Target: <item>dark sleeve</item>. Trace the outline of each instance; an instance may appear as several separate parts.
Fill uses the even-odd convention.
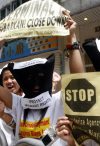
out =
[[[92,41],[88,41],[90,42],[83,43],[83,48],[87,54],[91,61],[96,71],[100,71],[100,53],[97,48],[97,46],[94,40]]]

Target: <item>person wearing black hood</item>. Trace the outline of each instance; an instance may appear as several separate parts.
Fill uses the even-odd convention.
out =
[[[8,108],[7,109],[5,105],[1,100],[0,103],[0,126],[6,137],[6,138],[8,145],[8,146],[12,146],[14,141],[14,131],[13,131],[15,128],[15,122],[12,111]],[[0,80],[0,84],[6,89],[12,93],[22,96],[23,94],[23,92],[19,85],[10,71],[8,67],[8,65],[6,65],[1,69]]]
[[[14,130],[15,128],[15,121],[13,115],[13,114],[10,109],[6,108],[3,102],[1,100],[0,103],[0,118],[1,116],[0,122],[0,126],[3,131],[5,135],[7,140],[8,146],[11,146],[14,140],[13,128]],[[14,77],[10,71],[8,67],[8,65],[5,65],[0,71],[0,83],[4,88],[8,90],[12,93],[22,96],[24,95],[23,91],[22,90]],[[53,74],[53,82],[54,86],[53,93],[54,93],[58,92],[61,88],[61,79],[60,75],[55,72]]]
[[[95,71],[100,71],[100,52],[97,45],[96,40],[97,39],[92,39],[94,40],[89,40],[84,43],[83,42],[83,46],[82,44],[83,48],[90,59],[94,67]],[[100,41],[100,40],[99,39],[99,41]]]

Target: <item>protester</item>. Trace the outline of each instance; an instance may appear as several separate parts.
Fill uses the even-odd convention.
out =
[[[68,117],[64,116],[60,117],[59,117],[57,121],[56,131],[58,136],[59,136],[64,140],[67,142],[69,139],[69,142],[71,137],[69,136],[68,138],[68,135],[71,135],[72,137],[72,126],[73,124]],[[100,53],[98,49],[97,48],[96,42],[93,40],[91,41],[85,42],[83,45],[84,49],[91,60],[93,64],[96,71],[99,71],[100,69],[99,61],[100,59]],[[99,144],[95,142],[95,141],[91,139],[88,139],[84,141],[81,145],[82,146],[99,146]],[[80,73],[85,71],[83,66],[81,63],[79,67],[81,68]],[[72,146],[74,146],[74,144],[77,145],[76,141],[75,144],[72,140],[72,138],[70,144]],[[69,17],[70,20],[68,21],[70,22],[74,21]],[[70,39],[72,40],[73,36],[72,38],[70,34],[69,39],[70,41]],[[73,49],[69,49],[69,52],[73,51]],[[73,31],[73,33],[75,37],[75,33]],[[76,39],[74,36],[74,40],[76,41]],[[75,31],[75,27],[73,30]],[[72,46],[72,42],[70,43]],[[76,48],[74,49],[78,49],[80,48]],[[74,62],[75,61],[71,62],[74,63]]]
[[[9,68],[4,66],[3,69],[0,70],[1,75],[0,76],[0,82],[1,82],[0,84],[7,89],[12,93],[14,93],[18,95],[23,96],[24,94],[22,90],[14,77],[10,71]],[[54,91],[55,93],[61,90],[61,78],[59,74],[55,72],[53,74],[53,80],[55,89]],[[4,113],[4,111],[5,107],[3,102],[1,100],[0,102],[2,105],[0,107],[1,107],[1,111],[0,114],[4,114],[3,117],[2,117],[5,122],[9,124],[10,122],[8,121],[12,120],[12,115],[11,118],[9,114],[8,117],[6,113]],[[6,109],[5,111],[7,112]]]
[[[83,47],[86,53],[90,59],[93,64],[94,67],[96,71],[100,71],[100,62],[99,64],[100,60],[100,53],[97,46],[95,39],[87,41],[84,43],[83,42]]]
[[[42,109],[24,109],[21,107],[21,99],[20,96],[12,94],[9,91],[2,87],[0,87],[0,98],[5,104],[8,108],[12,108],[12,112],[14,110],[16,114],[15,114],[17,122],[16,128],[16,136],[19,136],[17,132],[21,131],[20,132],[20,138],[24,137],[28,137],[38,138],[42,136],[43,131],[51,126],[56,125],[57,120],[59,117],[64,115],[63,110],[63,106],[61,96],[61,92],[51,95],[52,89],[52,76],[53,72],[54,62],[53,56],[50,57],[46,59],[39,59],[42,60],[38,62],[45,62],[46,63],[41,63],[41,65],[38,63],[35,65],[33,65],[28,66],[27,64],[28,62],[25,62],[23,69],[21,69],[15,70],[14,67],[15,68],[17,64],[14,64],[14,66],[13,70],[12,71],[14,75],[18,80],[19,81],[22,88],[25,93],[25,97],[29,98],[30,99],[34,100],[40,97],[37,95],[41,95],[46,90],[48,94],[48,100],[50,104],[51,102],[50,106],[49,104],[41,110]],[[83,67],[82,59],[81,58],[79,49],[73,49],[69,51],[69,57],[70,57],[69,61],[71,72],[81,72],[84,70]],[[76,42],[76,37],[74,33],[74,30],[76,26],[76,23],[72,20],[70,16],[69,15],[70,20],[69,18],[64,26],[70,29],[70,35],[67,39],[67,44],[70,43]],[[67,143],[66,143],[60,139],[59,139],[53,144],[56,145],[64,145],[62,146],[73,143],[74,146],[73,138],[68,134],[69,139],[68,137]],[[36,85],[37,82],[40,82],[40,86],[39,86],[34,89],[33,86],[33,82]],[[20,121],[20,109],[22,109],[23,113],[21,117],[21,124],[19,123]],[[33,122],[33,125],[34,129],[31,129],[31,126]],[[34,63],[35,60],[34,60],[29,61]],[[25,72],[25,73],[23,77],[23,71]],[[37,80],[37,76],[41,79],[39,80],[38,78]],[[66,12],[64,12],[64,15],[66,15]],[[26,79],[25,77],[26,75],[28,75]],[[43,126],[43,123],[45,123],[45,126]],[[19,130],[19,125],[17,124],[20,124],[20,128]],[[32,78],[34,77],[34,74],[36,78]],[[29,73],[33,73],[31,74],[27,74]],[[24,77],[24,81],[22,79]],[[45,85],[46,89],[44,87]],[[44,97],[44,96],[45,95],[41,96]],[[46,100],[45,97],[44,100]],[[22,101],[26,101],[24,100],[22,100]],[[35,127],[39,126],[38,127],[38,128]],[[59,133],[58,136],[60,136]],[[47,68],[48,70],[45,69]],[[30,134],[31,131],[31,136]],[[29,134],[28,136],[26,135]]]
[[[6,137],[8,144],[8,146],[12,146],[15,140],[14,139],[14,132],[13,132],[15,127],[15,123],[13,118],[14,118],[12,113],[10,109],[6,108],[3,102],[1,100],[0,103],[0,118],[1,116],[0,123],[0,127],[3,131]],[[1,82],[0,84],[11,92],[21,96],[25,95],[24,94],[22,90],[18,84],[14,77],[7,66],[7,65],[3,67],[4,68],[0,70],[1,75],[0,78],[0,82]],[[60,89],[61,91],[61,78],[59,74],[55,72],[53,74],[53,82],[54,88],[53,93],[55,93],[59,91]]]
[[[7,109],[2,101],[0,101],[0,118],[1,116],[0,123],[0,127],[3,131],[6,137],[8,144],[8,146],[12,146],[14,141],[15,141],[14,138],[14,133],[15,123],[12,111],[8,108]],[[3,87],[11,92],[21,96],[23,95],[23,91],[22,90],[18,84],[14,77],[7,66],[6,64],[1,70],[0,81],[0,83]]]
[[[11,92],[21,96],[23,95],[23,92],[19,85],[12,74],[6,64],[6,67],[4,66],[1,72],[1,77],[0,75],[1,81],[1,85],[6,88]]]
[[[82,44],[83,48],[91,61],[93,65],[94,69],[94,71],[100,71],[100,52],[96,43],[96,39],[91,39],[93,40],[89,40],[84,43],[83,42],[83,46]],[[91,140],[86,141],[84,145],[86,146],[90,145],[88,146],[99,146],[99,144],[98,144],[93,140],[89,139]]]
[[[15,127],[15,123],[13,118],[14,118],[12,113],[10,109],[6,108],[3,102],[1,100],[0,103],[0,118],[1,116],[0,123],[0,127],[3,131],[6,137],[8,144],[8,146],[9,146],[13,145],[14,139],[14,133],[13,131]],[[21,96],[25,95],[24,94],[22,90],[18,84],[14,77],[7,66],[6,64],[3,68],[3,69],[0,70],[0,84],[11,92]],[[53,79],[54,89],[55,89],[54,91],[55,93],[59,91],[60,89],[61,91],[61,78],[59,74],[55,72],[53,74]]]

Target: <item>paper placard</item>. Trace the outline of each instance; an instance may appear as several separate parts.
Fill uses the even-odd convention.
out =
[[[69,117],[69,119],[73,121],[73,123],[72,132],[75,139],[78,143],[78,144],[82,144],[84,142],[88,139],[91,139],[95,141],[100,144],[100,72],[90,72],[92,73],[87,73],[69,74],[71,75],[67,74],[62,76],[62,90],[64,99],[64,103],[65,115]]]

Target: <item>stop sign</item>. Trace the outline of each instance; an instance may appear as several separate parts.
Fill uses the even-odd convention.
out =
[[[84,79],[72,79],[65,89],[65,103],[75,112],[87,112],[96,102],[96,91],[94,86],[87,80],[83,78]]]

